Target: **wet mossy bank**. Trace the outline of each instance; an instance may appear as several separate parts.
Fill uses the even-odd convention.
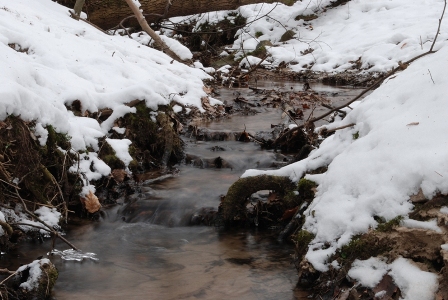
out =
[[[118,199],[134,193],[138,182],[146,172],[162,170],[168,166],[180,162],[183,156],[183,145],[178,133],[180,124],[177,120],[170,106],[159,107],[159,111],[151,111],[142,101],[135,104],[136,112],[115,120],[115,126],[121,128],[119,132],[113,129],[109,132],[108,137],[99,138],[97,156],[112,169],[110,175],[94,181],[88,181],[80,166],[89,154],[96,151],[90,147],[81,151],[75,151],[71,145],[71,137],[50,125],[37,129],[36,122],[25,121],[18,116],[11,116],[0,122],[0,229],[2,233],[0,237],[0,251],[7,253],[16,249],[21,241],[32,240],[38,243],[47,236],[50,229],[42,230],[34,225],[26,226],[17,216],[35,221],[34,212],[42,206],[60,215],[59,226],[53,226],[51,230],[62,232],[67,224],[80,218],[95,220],[102,214],[101,206],[115,205]],[[117,139],[128,139],[132,142],[129,151],[132,159],[127,166],[117,155],[107,140],[108,138]],[[11,277],[0,286],[13,299],[26,299],[21,296],[12,296],[21,294],[16,284],[7,284],[13,281]],[[94,185],[96,190],[95,195],[83,195],[82,190],[86,183]],[[99,114],[92,114],[84,113],[102,123]],[[48,283],[47,296],[51,294],[51,288],[55,283]],[[3,279],[7,278],[9,273],[5,271]],[[46,297],[34,296],[34,299],[43,299]],[[93,162],[90,167],[90,171],[94,171]],[[88,202],[93,199],[97,205]]]

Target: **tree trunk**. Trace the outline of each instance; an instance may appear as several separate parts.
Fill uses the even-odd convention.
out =
[[[184,0],[171,0],[172,4],[165,17],[167,18],[179,16],[183,16],[221,10],[233,10],[244,5],[262,3],[271,3],[280,2],[291,6],[296,0],[280,0],[278,1],[270,0]],[[132,11],[124,0],[85,0],[84,11],[89,15],[89,21],[104,29],[108,29],[118,25],[121,20],[128,16],[132,15]],[[141,6],[144,14],[154,14],[161,15],[146,18],[149,23],[158,21],[164,15],[168,0],[140,0]],[[71,8],[75,5],[76,0],[57,0],[57,2]]]

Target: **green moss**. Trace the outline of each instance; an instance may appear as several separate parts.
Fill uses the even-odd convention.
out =
[[[381,255],[391,250],[391,243],[388,239],[380,240],[374,235],[369,233],[353,237],[351,241],[347,244],[341,247],[339,253],[341,258],[351,261],[355,259],[365,260],[373,256],[374,257]]]
[[[315,236],[311,233],[305,230],[300,230],[294,237],[294,241],[299,244],[308,246],[310,242],[314,239]]]
[[[303,178],[299,180],[298,185],[298,189],[300,197],[304,199],[314,198],[314,194],[313,187],[314,189],[317,185],[315,182],[304,178]]]
[[[359,137],[359,131],[355,132],[357,133],[352,134],[354,140],[357,140]]]
[[[295,186],[288,177],[265,175],[260,175],[251,177],[241,178],[231,185],[224,199],[221,204],[221,208],[224,219],[230,221],[238,220],[244,218],[246,214],[246,207],[249,197],[254,193],[261,190],[273,190],[277,192],[282,196],[295,189]]]
[[[255,37],[258,38],[263,35],[263,32],[259,31],[258,30],[255,34]]]
[[[48,125],[46,128],[48,132],[47,147],[51,148],[55,148],[58,146],[65,150],[69,150],[71,146],[70,141],[71,137],[68,134],[64,133],[60,133],[56,132],[56,131],[52,125]]]
[[[311,233],[305,230],[301,230],[293,237],[293,241],[295,242],[296,247],[296,251],[298,255],[300,257],[305,254],[308,248],[309,243],[313,240],[315,236]]]
[[[405,218],[402,216],[398,216],[386,222],[383,218],[380,219],[377,227],[376,230],[382,232],[388,232],[390,231],[395,227],[400,225],[400,222]]]

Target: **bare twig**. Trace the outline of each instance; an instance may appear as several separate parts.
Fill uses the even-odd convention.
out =
[[[60,233],[55,230],[45,222],[43,221],[32,212],[28,210],[25,203],[23,199],[18,192],[17,188],[16,190],[16,194],[18,198],[19,198],[26,213],[32,217],[37,221],[42,224],[49,229],[51,233],[59,238],[68,245],[74,250],[78,250],[76,247],[62,236],[61,237]]]
[[[159,35],[154,32],[148,24],[143,14],[142,13],[132,0],[125,0],[135,15],[137,19],[137,20],[142,28],[150,37],[154,39],[155,44],[164,52],[169,56],[175,60],[179,62],[183,61],[175,52],[170,49],[160,37]]]
[[[14,272],[2,281],[1,280],[0,285],[3,285],[4,283],[18,273],[16,272],[18,271]]]
[[[429,69],[428,70],[429,74],[431,79],[433,83],[434,85],[435,83],[433,79],[432,75]]]
[[[440,16],[438,28],[432,44],[430,48],[429,52],[433,51],[433,48],[435,44],[437,39],[440,32],[440,29],[441,25],[444,15],[447,4],[447,1],[445,0],[444,2],[444,6],[441,17]]]

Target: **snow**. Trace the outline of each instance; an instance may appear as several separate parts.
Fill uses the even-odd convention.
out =
[[[363,69],[370,72],[384,72],[398,65],[399,61],[405,61],[428,50],[432,43],[443,7],[444,0],[381,0],[377,1],[365,0],[355,0],[331,9],[324,9],[333,1],[329,0],[309,1],[298,1],[292,6],[265,3],[240,7],[237,11],[251,23],[249,27],[245,27],[238,32],[236,41],[226,50],[236,52],[237,58],[244,56],[244,52],[253,51],[260,41],[269,41],[275,45],[267,48],[272,57],[267,59],[274,67],[283,62],[290,64],[290,68],[295,71],[302,71],[309,68],[313,71],[328,72],[350,71],[355,62],[359,59]],[[180,22],[187,19],[196,18],[198,22],[196,28],[207,22],[213,23],[229,17],[230,10],[200,15],[169,19],[174,22]],[[448,22],[443,22],[440,36],[434,48],[439,49],[444,40],[448,38]],[[280,38],[288,29],[296,32],[294,39],[280,43]],[[295,20],[300,15],[317,15],[317,19],[311,21]],[[309,48],[314,50],[308,53]]]
[[[72,151],[81,151],[79,163],[70,167],[71,172],[83,174],[83,195],[96,189],[90,182],[110,174],[111,170],[97,155],[99,138],[105,138],[126,165],[131,161],[128,151],[130,140],[108,138],[111,129],[123,135],[125,129],[115,127],[115,119],[136,111],[125,104],[137,99],[145,101],[147,106],[156,110],[158,105],[169,105],[172,100],[183,106],[197,106],[202,112],[201,97],[206,97],[202,80],[210,77],[203,71],[214,72],[196,62],[193,67],[178,63],[159,51],[146,47],[150,40],[146,33],[132,34],[133,38],[106,35],[85,23],[71,19],[67,9],[49,0],[0,0],[0,121],[12,114],[21,116],[24,120],[37,122],[33,132],[42,146],[49,135],[45,127],[50,124],[58,131],[71,137]],[[387,81],[365,99],[351,105],[347,117],[326,127],[334,128],[354,123],[355,126],[336,131],[305,159],[277,170],[247,170],[242,177],[264,174],[288,176],[296,182],[303,176],[318,183],[316,197],[305,212],[304,228],[315,235],[306,257],[318,271],[326,271],[330,265],[339,266],[327,259],[354,236],[377,227],[376,216],[388,220],[405,215],[404,226],[439,231],[436,221],[420,222],[405,218],[414,207],[408,198],[421,189],[428,199],[439,193],[448,194],[448,137],[445,132],[448,125],[447,85],[448,51],[448,22],[444,20],[435,48],[438,52],[419,59]],[[255,49],[259,42],[269,40],[274,46],[266,47],[271,56],[264,62],[276,66],[285,61],[294,71],[311,70],[331,73],[351,70],[357,60],[365,72],[384,72],[411,58],[428,50],[433,42],[444,0],[356,0],[332,9],[323,9],[331,0],[317,1],[297,1],[292,7],[276,4],[260,4],[241,7],[239,11],[252,24],[238,32],[238,38],[223,54],[235,52],[237,57]],[[422,271],[402,257],[388,265],[377,257],[364,261],[356,261],[348,275],[367,286],[374,286],[386,272],[392,276],[406,299],[431,299],[437,286],[435,275]],[[0,220],[24,222],[27,216],[18,208],[14,210],[2,209]],[[202,14],[196,26],[228,17],[228,10],[214,13]],[[161,36],[183,59],[191,59],[191,52],[167,36]],[[112,115],[102,123],[84,116],[104,109],[113,109]],[[39,208],[37,213],[54,226],[59,217],[50,208]],[[82,106],[82,116],[76,116],[66,108],[78,99]],[[296,38],[280,43],[280,37],[287,30],[294,30]],[[311,21],[295,20],[295,16],[313,14],[320,17]],[[325,173],[311,175],[306,173],[323,166],[329,167]],[[224,66],[216,72],[228,73],[231,66]],[[253,65],[260,60],[250,56],[246,60]],[[440,212],[448,214],[448,207],[443,207]],[[29,225],[20,227],[29,231]],[[210,99],[212,105],[219,101]]]
[[[129,153],[129,146],[133,143],[128,139],[108,139],[110,138],[106,139],[107,142],[112,148],[115,152],[116,156],[124,163],[127,168],[129,164],[132,160],[133,160]]]
[[[437,220],[435,219],[424,222],[425,221],[419,221],[411,219],[406,219],[401,222],[401,224],[404,226],[410,228],[416,228],[432,230],[437,232],[442,233],[442,229],[437,225]]]
[[[387,263],[380,259],[375,257],[373,257],[363,261],[361,260],[355,260],[352,265],[351,269],[349,270],[348,275],[353,279],[358,281],[362,286],[373,288],[380,282],[383,277],[388,271],[388,267]]]
[[[20,287],[27,290],[31,290],[33,289],[38,285],[39,281],[39,277],[40,277],[42,272],[41,267],[42,265],[50,263],[49,259],[43,258],[45,259],[35,260],[29,264],[21,266],[17,271],[17,272],[21,272],[29,268],[29,275],[27,279],[27,281],[20,283]]]
[[[304,213],[306,217],[304,228],[315,234],[314,244],[329,242],[332,246],[328,249],[312,248],[305,257],[320,271],[327,270],[327,256],[349,241],[352,236],[376,227],[375,215],[389,220],[400,215],[405,216],[412,210],[413,206],[409,201],[409,196],[414,194],[421,188],[425,196],[430,198],[437,193],[448,193],[448,183],[444,178],[448,177],[448,158],[446,154],[448,139],[444,131],[448,124],[448,108],[446,94],[448,79],[445,75],[445,71],[448,66],[448,47],[444,47],[436,53],[416,61],[393,79],[384,83],[354,108],[344,120],[338,122],[332,126],[341,126],[354,123],[354,127],[340,130],[323,142],[319,149],[313,151],[307,159],[274,171],[247,170],[243,176],[252,176],[260,174],[267,174],[287,176],[296,181],[309,170],[322,166],[328,166],[328,171],[318,175],[306,175],[305,177],[318,183],[316,198]],[[433,83],[427,71],[429,69],[435,82]],[[353,139],[354,133],[359,133],[359,138]]]
[[[373,288],[378,284],[385,274],[389,274],[393,278],[394,282],[400,289],[402,293],[402,299],[407,300],[432,300],[438,287],[438,279],[436,274],[424,271],[421,270],[410,261],[401,257],[397,259],[392,263],[388,264],[381,259],[373,257],[365,261],[355,260],[348,274],[351,278],[356,280],[362,285],[368,287]]]
[[[134,113],[136,108],[130,108],[126,104],[136,99],[144,100],[149,108],[156,110],[159,105],[166,105],[173,101],[186,106],[197,106],[202,112],[201,97],[207,96],[203,89],[203,79],[210,78],[203,70],[189,67],[175,61],[161,52],[142,45],[139,41],[120,36],[110,36],[81,21],[76,21],[69,17],[68,9],[49,0],[22,0],[12,1],[0,0],[0,82],[0,121],[11,115],[19,115],[26,121],[36,121],[34,132],[40,144],[44,145],[48,136],[46,125],[52,125],[58,133],[66,133],[71,139],[71,144],[74,151],[83,151],[89,148],[98,151],[98,138],[107,137],[114,125],[114,121],[128,113]],[[80,168],[75,164],[70,170],[86,174],[88,181],[97,179],[108,174],[111,170],[101,162],[94,153],[83,154]],[[189,59],[193,56],[189,50],[173,39],[162,37],[182,59]],[[93,118],[84,117],[87,112],[93,113],[105,108],[114,110],[112,115],[101,124]],[[76,116],[66,108],[76,100],[80,101],[83,116]],[[121,157],[125,163],[129,162],[129,157],[120,151]],[[140,39],[148,38],[144,32]],[[93,171],[89,168],[93,161]]]
[[[58,228],[58,223],[62,213],[58,212],[56,208],[51,208],[43,206],[42,206],[33,212],[44,222],[49,226],[54,228]]]
[[[401,291],[402,293],[402,298],[406,300],[433,300],[438,287],[438,281],[437,274],[423,271],[406,259],[402,258],[398,258],[390,265],[391,269],[390,274]]]

